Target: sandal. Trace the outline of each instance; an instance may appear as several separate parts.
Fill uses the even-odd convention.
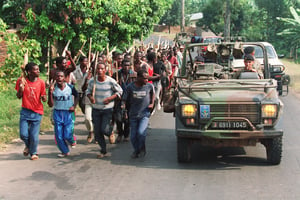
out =
[[[37,154],[35,154],[31,156],[31,160],[38,160],[39,158]]]
[[[29,148],[27,147],[25,147],[23,151],[23,154],[26,158],[29,154]]]
[[[103,154],[105,153],[101,153],[97,155],[97,158],[100,159],[106,157],[110,157],[111,155],[111,153],[107,153]]]
[[[115,142],[115,136],[113,132],[112,133],[109,137],[109,140],[110,144],[114,144]]]

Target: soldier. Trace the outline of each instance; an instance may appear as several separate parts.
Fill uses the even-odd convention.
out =
[[[237,70],[233,76],[233,78],[234,78],[238,79],[240,76],[242,72],[256,72],[258,76],[260,78],[258,73],[257,72],[257,70],[253,67],[254,63],[254,57],[252,55],[248,54],[244,56],[244,60],[245,68],[241,69],[243,70],[238,71]]]
[[[250,54],[254,59],[253,68],[257,70],[255,71],[257,71],[260,78],[263,79],[264,76],[263,73],[260,62],[259,61],[255,59],[255,48],[252,46],[248,46],[244,49],[244,53],[245,55]]]

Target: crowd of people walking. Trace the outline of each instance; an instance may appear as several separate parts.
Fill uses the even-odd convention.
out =
[[[81,56],[77,67],[70,52],[66,51],[66,57],[59,56],[55,60],[55,64],[49,74],[49,85],[39,78],[39,66],[34,63],[28,63],[25,67],[25,75],[19,78],[16,84],[17,97],[22,100],[22,108],[20,114],[20,138],[25,142],[24,156],[30,155],[31,160],[39,159],[38,150],[40,124],[43,113],[43,106],[42,101],[47,101],[46,87],[48,90],[48,106],[52,108],[51,119],[54,126],[55,142],[60,152],[57,156],[61,158],[70,155],[69,145],[74,149],[77,143],[74,128],[76,106],[79,105],[81,112],[84,113],[87,132],[87,143],[99,143],[100,151],[96,158],[102,158],[112,155],[107,150],[105,137],[107,136],[110,143],[119,143],[123,141],[130,141],[133,148],[132,158],[144,157],[146,153],[146,137],[150,116],[154,114],[156,110],[160,110],[164,103],[162,95],[170,89],[176,75],[180,72],[182,57],[183,46],[172,47],[168,46],[163,48],[160,44],[156,47],[148,45],[148,47],[142,46],[133,48],[128,52],[112,52],[112,55],[98,53],[91,56]]]

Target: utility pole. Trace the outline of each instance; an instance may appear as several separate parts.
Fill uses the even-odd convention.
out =
[[[185,0],[181,0],[181,15],[182,13],[181,20],[181,32],[185,32],[185,19],[184,12],[185,4]]]
[[[226,0],[226,4],[225,19],[224,18],[225,23],[223,24],[225,24],[224,31],[224,37],[225,41],[229,42],[230,40],[230,18],[231,14],[230,7],[230,0]]]

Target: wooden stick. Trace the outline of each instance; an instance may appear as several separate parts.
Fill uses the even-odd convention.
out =
[[[75,63],[77,63],[77,59],[79,58],[80,54],[84,55],[82,54],[82,50],[86,42],[85,40],[84,42],[76,55],[73,60],[74,60]],[[81,52],[80,53],[80,51],[81,51]]]
[[[92,38],[90,38],[89,50],[88,59],[88,63],[87,70],[89,70],[91,65],[91,59],[90,61],[91,57],[91,50],[92,42]]]
[[[92,62],[95,61],[96,57],[96,55],[95,57],[96,53],[92,53],[93,56],[92,61]],[[99,54],[99,53],[98,52],[98,54]]]
[[[79,53],[84,56],[86,57],[86,55],[81,51],[83,50],[79,50]]]
[[[116,80],[118,84],[118,61],[116,61]]]
[[[94,73],[94,81],[92,94],[93,98],[95,97],[96,85],[96,75],[97,69],[98,59],[95,60]],[[98,57],[99,52],[97,50],[96,57]]]
[[[110,70],[109,68],[110,73],[109,71],[109,76],[112,76],[113,74],[113,61],[112,57],[110,57],[111,52],[110,54],[109,49],[109,43],[107,43],[106,48],[106,52],[107,62],[106,63],[110,65]]]
[[[47,81],[46,81],[49,85],[50,75],[50,47],[51,49],[50,41],[48,41],[47,52],[47,61],[46,66],[47,64]]]
[[[21,65],[21,71],[22,69],[21,77],[21,81],[23,84],[25,88],[26,84],[26,74],[25,67],[28,62],[28,49],[26,49],[26,51],[24,55],[24,58],[23,65]]]
[[[70,43],[70,41],[69,39],[62,53],[62,56],[65,57],[66,56],[66,52]]]
[[[132,52],[131,53],[131,70],[134,70],[134,55],[136,51],[135,44],[135,39],[133,42],[133,47],[134,47]]]
[[[160,44],[161,39],[161,35],[159,35],[158,45],[158,49]]]
[[[28,49],[26,49],[26,51],[24,55],[24,59],[23,64],[21,67],[22,71],[22,75],[21,75],[24,79],[26,76],[25,67],[28,63]]]
[[[116,50],[116,46],[114,47],[113,48],[109,53],[112,54],[112,52]]]

